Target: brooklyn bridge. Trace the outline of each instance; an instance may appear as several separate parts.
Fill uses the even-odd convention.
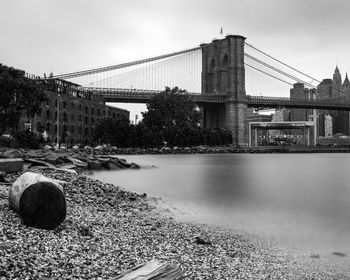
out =
[[[55,75],[50,78],[61,79],[82,85],[80,90],[86,93],[102,96],[106,102],[131,103],[147,103],[150,98],[164,90],[165,86],[173,87],[177,86],[186,89],[188,93],[198,105],[203,114],[203,127],[224,127],[230,129],[233,135],[233,145],[244,145],[248,143],[248,134],[247,109],[250,107],[258,109],[277,108],[295,108],[316,109],[350,111],[350,102],[345,102],[341,99],[321,99],[312,94],[301,98],[289,98],[284,95],[295,83],[300,83],[310,89],[316,89],[316,83],[320,83],[319,80],[298,70],[245,42],[246,38],[239,35],[229,35],[221,39],[216,39],[209,43],[202,44],[198,47],[172,53],[125,63]],[[268,89],[261,85],[270,84],[272,81],[282,84],[286,90],[278,96],[271,96]]]

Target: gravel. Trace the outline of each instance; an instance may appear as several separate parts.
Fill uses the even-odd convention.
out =
[[[50,231],[30,228],[23,225],[19,216],[8,207],[7,195],[10,185],[0,185],[0,279],[113,279],[121,273],[153,258],[178,264],[184,273],[186,279],[350,279],[350,271],[340,267],[324,265],[319,258],[311,258],[307,263],[260,239],[228,230],[215,228],[204,225],[181,222],[164,214],[155,205],[154,200],[138,194],[129,192],[110,184],[105,184],[84,176],[58,171],[36,170],[48,177],[66,182],[64,185],[67,203],[67,218],[58,228]],[[14,174],[6,178],[12,183],[21,174]]]

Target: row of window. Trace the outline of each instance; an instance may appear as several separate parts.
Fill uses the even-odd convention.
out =
[[[83,107],[82,104],[79,104],[71,103],[69,108],[67,101],[63,101],[62,105],[59,107],[61,107],[65,110],[71,109],[70,110],[74,111],[77,109],[81,112],[83,111]],[[101,114],[101,112],[104,116],[106,114],[105,110],[101,111],[99,108],[95,111],[95,108],[91,107],[90,109],[88,106],[85,106],[84,110],[85,114],[90,114],[94,115],[96,113],[99,117]],[[47,106],[45,107],[51,107],[51,101],[49,100],[47,100],[45,105]],[[57,98],[55,101],[55,108],[57,108],[58,102]]]
[[[48,120],[50,120],[52,117],[52,113],[49,109],[45,111],[47,112],[43,112],[43,117],[44,117]],[[108,112],[108,116],[111,117],[120,119],[119,118],[122,116],[118,113],[112,112]],[[68,122],[69,120],[69,118],[68,113],[64,112],[63,113],[63,121]],[[71,113],[70,116],[70,121],[75,121],[76,119],[76,115],[73,113]],[[82,120],[82,115],[80,114],[78,116],[77,114],[77,119],[80,123]],[[91,124],[95,124],[95,120],[92,116],[91,118]],[[85,116],[85,122],[88,123],[89,121],[89,117],[87,116]],[[54,112],[55,120],[56,122],[57,120],[57,112],[58,111]],[[97,120],[99,120],[100,115],[99,114]],[[104,112],[105,114],[105,111]]]
[[[45,131],[49,134],[56,134],[57,132],[57,125],[54,125],[49,122],[46,123],[45,128],[39,121],[37,124],[37,131],[41,132]],[[83,131],[83,128],[80,126],[74,127],[76,126],[67,126],[66,124],[61,127],[62,131],[62,133],[65,132],[69,132],[69,134],[76,134],[82,135]],[[89,135],[93,134],[94,128],[90,127],[85,127],[84,130],[84,135]]]

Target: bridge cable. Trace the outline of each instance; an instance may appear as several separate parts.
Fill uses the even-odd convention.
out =
[[[319,83],[321,83],[321,81],[302,72],[296,69],[281,61],[264,52],[257,48],[252,45],[245,42],[245,44],[252,48],[268,57],[285,66],[293,70],[294,71],[298,72],[298,73],[303,75]]]
[[[128,63],[124,63],[108,66],[91,69],[61,74],[55,75],[52,77],[54,78],[69,79],[82,76],[105,72],[123,68],[132,66],[163,59],[166,58],[176,56],[185,53],[201,49],[201,47],[197,47],[195,48],[189,49],[172,53],[158,56],[140,60],[133,61]]]
[[[275,76],[264,71],[253,66],[246,63],[243,63],[247,66],[266,75],[276,79],[289,85],[293,86],[293,84],[289,82],[279,78]]]
[[[304,83],[306,85],[312,88],[316,88],[315,86],[304,81],[283,71],[260,60],[259,59],[252,56],[248,54],[246,54],[244,55],[251,59],[264,66],[271,69],[272,70],[276,72],[298,82]]]

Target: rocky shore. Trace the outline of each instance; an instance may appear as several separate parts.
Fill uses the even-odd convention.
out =
[[[9,187],[21,173],[7,174],[6,178],[10,184],[0,185],[0,279],[114,279],[123,271],[133,268],[139,264],[154,259],[176,263],[181,267],[186,279],[350,279],[350,272],[335,268],[321,265],[318,258],[310,258],[310,263],[305,263],[292,257],[285,252],[268,244],[262,240],[226,230],[195,224],[180,222],[168,215],[164,215],[157,205],[157,200],[150,198],[145,194],[138,194],[126,191],[119,187],[94,180],[77,173],[68,172],[64,170],[42,169],[33,167],[31,171],[41,173],[48,177],[61,181],[65,189],[67,204],[67,219],[55,230],[48,231],[25,227],[17,214],[9,209],[7,199]]]
[[[124,159],[114,155],[110,150],[94,149],[90,147],[86,147],[83,149],[78,149],[61,150],[55,151],[51,147],[43,149],[35,150],[0,148],[0,171],[11,172],[25,170],[29,170],[32,168],[37,168],[57,170],[61,169],[70,171],[74,173],[77,170],[98,170],[105,169],[109,170],[128,169],[140,169],[139,165],[135,163],[129,163]]]

